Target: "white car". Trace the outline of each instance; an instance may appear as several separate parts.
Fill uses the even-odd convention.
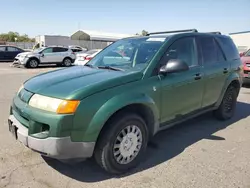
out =
[[[39,64],[56,64],[60,65],[67,66],[67,67],[72,65],[76,58],[76,56],[74,52],[70,49],[66,47],[51,46],[49,47],[44,47],[36,49],[32,52],[28,52],[20,53],[15,57],[14,64],[20,64],[25,66],[26,67],[31,68],[35,68],[39,66]]]
[[[76,54],[76,61],[75,59],[74,65],[84,65],[95,56],[95,55],[99,53],[102,49],[93,49],[86,52],[82,53],[80,53]]]

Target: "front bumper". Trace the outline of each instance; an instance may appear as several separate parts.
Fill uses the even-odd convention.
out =
[[[20,58],[15,58],[13,63],[24,65],[26,65],[26,64],[28,60],[28,58],[24,58],[18,59]]]
[[[92,156],[94,150],[95,144],[95,142],[72,142],[70,137],[50,137],[43,139],[36,138],[28,135],[28,130],[29,129],[24,126],[16,119],[14,115],[10,115],[8,120],[9,124],[9,129],[13,134],[17,140],[18,140],[26,146],[31,149],[43,155],[53,158],[62,160],[71,159],[79,159],[88,158]]]

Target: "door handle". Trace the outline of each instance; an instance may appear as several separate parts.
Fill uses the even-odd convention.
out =
[[[224,74],[228,73],[228,68],[224,68],[223,71]]]
[[[194,79],[197,80],[201,79],[201,75],[202,74],[198,73],[196,75],[195,73]]]

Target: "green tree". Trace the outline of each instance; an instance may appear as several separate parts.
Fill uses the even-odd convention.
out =
[[[17,40],[17,42],[33,42],[36,40],[33,38],[29,38],[29,36],[27,34],[21,35],[17,32],[9,31],[8,33],[4,33],[0,34],[0,41],[11,42],[15,42],[15,37]]]
[[[145,36],[148,34],[148,31],[144,30],[142,30],[140,34],[138,33],[134,34],[136,35]]]

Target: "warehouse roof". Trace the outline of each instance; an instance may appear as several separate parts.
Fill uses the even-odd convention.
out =
[[[243,32],[239,32],[229,33],[229,35],[239,34],[250,33],[250,31],[241,31]]]
[[[84,30],[80,30],[71,35],[71,39],[76,40],[93,40],[104,41],[108,41],[112,42],[120,39],[133,36],[134,35],[124,34],[112,33],[108,33],[97,31]]]

